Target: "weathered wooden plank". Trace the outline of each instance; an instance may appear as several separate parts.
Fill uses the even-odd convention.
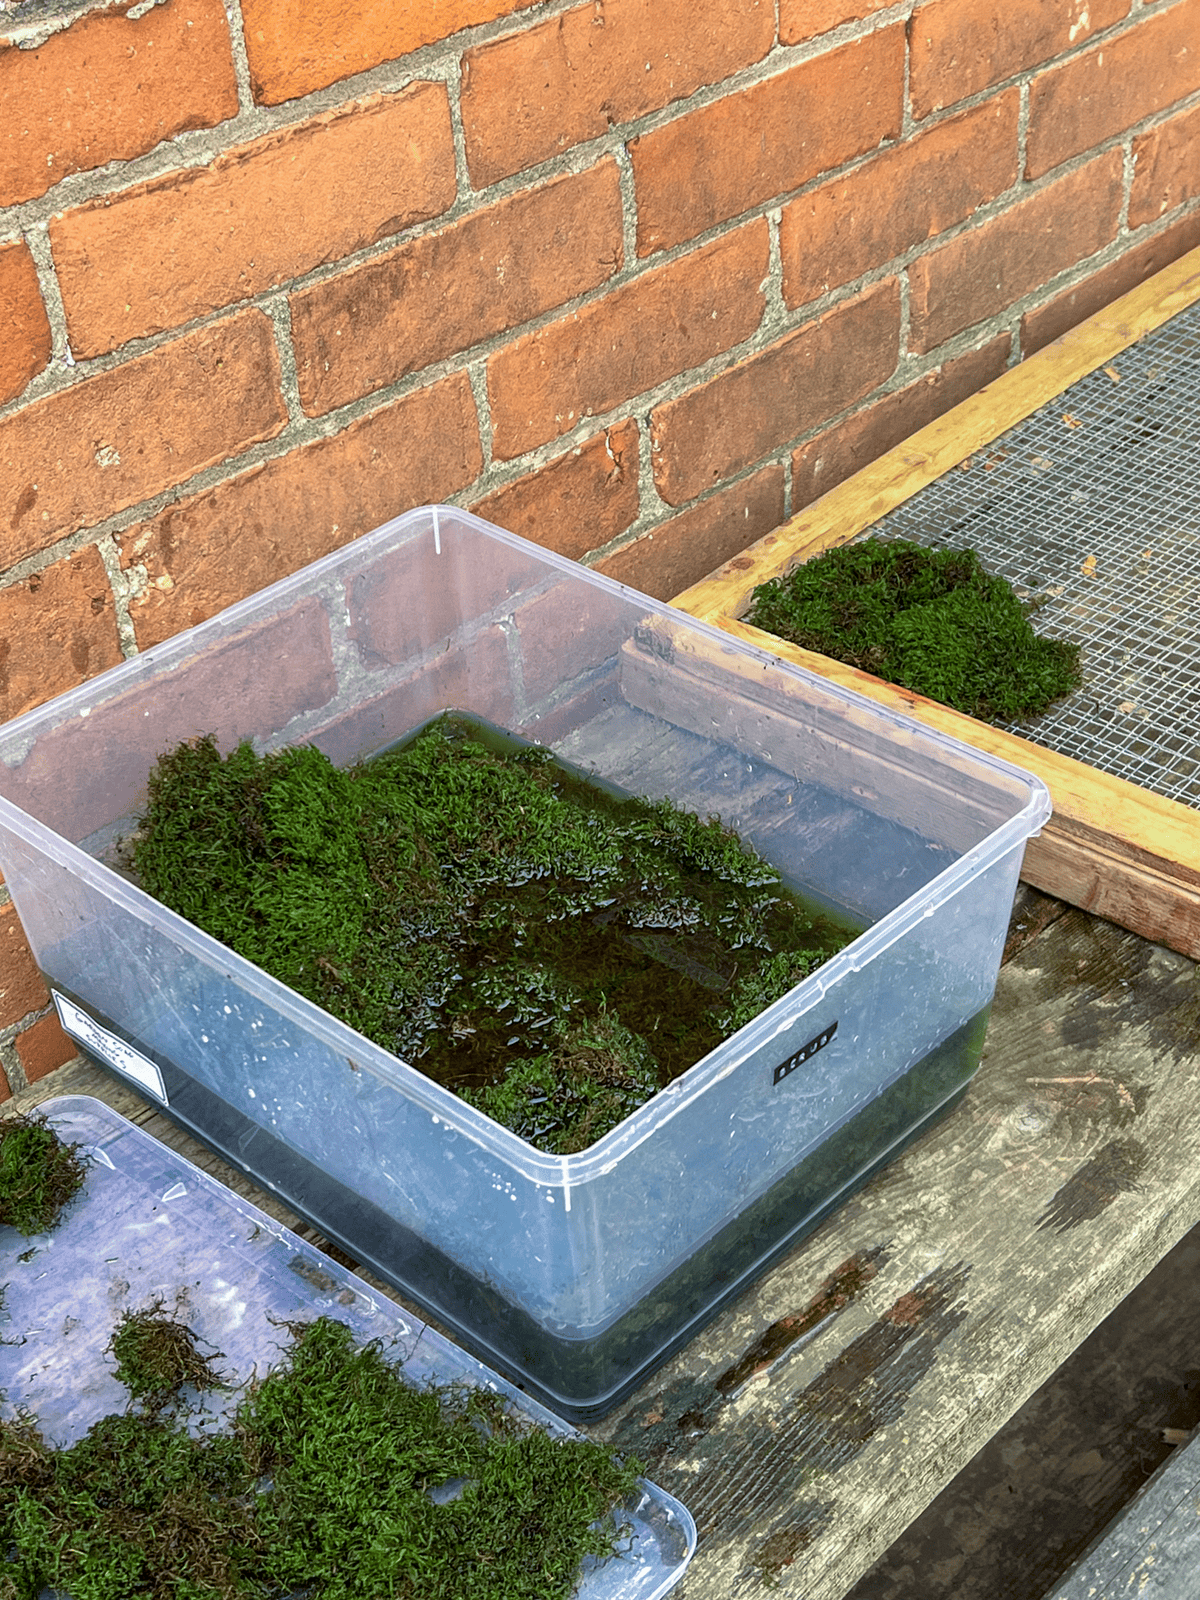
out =
[[[779,639],[741,621],[758,585],[786,574],[812,556],[851,539],[917,492],[1142,336],[1200,299],[1200,253],[1197,249],[1031,357],[854,475],[673,601],[690,614],[976,746],[998,754],[1042,778],[1050,790],[1056,815],[1026,853],[1025,881],[1184,953],[1200,956],[1200,834],[1194,810],[1071,759]]]

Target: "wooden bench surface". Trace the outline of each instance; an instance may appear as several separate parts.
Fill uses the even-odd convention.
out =
[[[980,1072],[965,1100],[723,1314],[592,1433],[638,1452],[650,1476],[689,1505],[700,1529],[700,1546],[678,1593],[681,1600],[724,1600],[777,1587],[810,1600],[837,1600],[1039,1385],[1200,1217],[1200,979],[1195,962],[1024,887],[1018,898]],[[288,1213],[96,1067],[77,1059],[4,1106],[22,1110],[62,1092],[93,1093],[286,1222]]]

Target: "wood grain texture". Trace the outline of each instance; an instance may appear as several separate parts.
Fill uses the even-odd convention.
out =
[[[1200,956],[1200,835],[1195,810],[825,657],[790,644],[741,621],[758,585],[786,575],[812,556],[848,541],[941,475],[1200,297],[1199,249],[1185,256],[916,433],[676,598],[673,605],[742,639],[1034,773],[1048,785],[1055,813],[1040,837],[1030,842],[1022,872],[1026,882],[1181,952]]]
[[[680,1496],[696,1516],[702,1539],[679,1600],[727,1600],[773,1593],[838,1600],[995,1431],[1200,1217],[1200,973],[1192,961],[1024,888],[1017,898],[981,1070],[963,1102],[719,1317],[592,1433],[637,1450],[653,1479]],[[2,1108],[19,1110],[66,1091],[96,1094],[284,1221],[288,1214],[100,1071],[78,1059]]]

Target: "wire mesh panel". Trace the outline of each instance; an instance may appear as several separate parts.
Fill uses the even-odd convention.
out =
[[[1009,727],[1024,738],[1193,807],[1200,807],[1200,306],[1194,306],[1145,336],[1105,366],[1087,375],[990,445],[921,490],[864,533],[950,548],[973,547],[989,570],[1008,579],[1022,596],[1037,602],[1032,624],[1039,633],[1081,642],[1084,685],[1039,718]]]

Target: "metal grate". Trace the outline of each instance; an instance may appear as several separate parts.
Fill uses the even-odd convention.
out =
[[[1193,807],[1200,807],[1200,308],[1188,309],[1067,390],[980,452],[924,488],[866,532],[942,547],[973,546],[986,566],[1040,604],[1032,620],[1038,632],[1082,643],[1084,686],[1034,721],[1008,725],[1013,733]]]

